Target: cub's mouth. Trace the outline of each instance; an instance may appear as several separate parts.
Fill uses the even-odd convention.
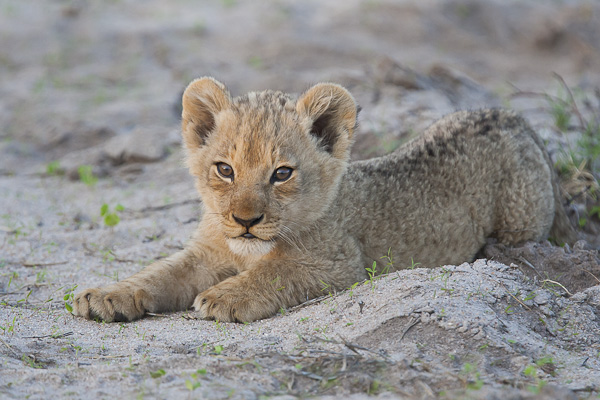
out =
[[[275,247],[276,242],[272,239],[263,239],[249,232],[247,232],[238,236],[227,239],[227,243],[230,250],[235,254],[242,256],[263,256],[271,252]]]

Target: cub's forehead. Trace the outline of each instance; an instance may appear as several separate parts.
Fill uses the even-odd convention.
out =
[[[217,123],[218,134],[227,136],[229,140],[237,140],[242,139],[246,141],[273,139],[277,141],[288,137],[300,128],[299,117],[295,109],[296,100],[284,93],[272,91],[264,91],[262,92],[252,92],[233,99],[231,106],[220,114]]]
[[[251,92],[247,94],[236,98],[232,102],[231,109],[234,119],[240,124],[246,124],[248,128],[257,129],[275,128],[283,124],[292,124],[297,121],[297,114],[295,110],[295,99],[284,93],[280,92],[267,90],[260,92]]]
[[[259,92],[251,92],[233,99],[233,106],[239,108],[240,110],[260,108],[267,108],[274,112],[278,111],[280,112],[287,111],[292,112],[295,108],[295,104],[296,100],[288,94],[278,91],[267,90]]]
[[[295,144],[299,140],[298,136],[302,128],[295,108],[296,100],[285,93],[273,91],[264,91],[262,92],[252,92],[234,99],[230,108],[220,113],[217,119],[217,135],[219,143],[219,153],[229,159],[243,160],[244,164],[251,164],[263,162],[276,163],[282,159],[293,158]]]

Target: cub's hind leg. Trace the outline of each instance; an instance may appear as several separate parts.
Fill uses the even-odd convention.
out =
[[[515,147],[512,154],[515,158],[509,159],[505,167],[504,182],[496,198],[494,232],[492,236],[497,238],[500,243],[513,245],[527,241],[540,241],[547,238],[554,219],[555,209],[555,196],[552,183],[553,172],[546,160],[542,150],[529,138],[515,140]]]

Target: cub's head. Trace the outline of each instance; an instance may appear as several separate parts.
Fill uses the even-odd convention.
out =
[[[217,235],[223,236],[232,252],[239,255],[265,256],[280,242],[294,242],[299,232],[309,228],[320,218],[324,218],[337,192],[340,180],[347,166],[357,115],[356,103],[350,93],[339,85],[324,83],[313,86],[296,100],[283,93],[270,91],[254,92],[232,99],[224,84],[206,77],[192,81],[183,94],[182,130],[187,156],[186,161],[191,173],[197,178],[196,185],[204,204],[203,223]]]

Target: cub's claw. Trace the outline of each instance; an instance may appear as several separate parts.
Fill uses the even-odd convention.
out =
[[[77,294],[74,299],[73,313],[77,316],[81,316],[87,319],[94,319],[98,318],[108,322],[129,321],[140,318],[145,314],[147,308],[144,305],[149,303],[150,299],[148,295],[143,289],[132,290],[129,288],[109,287],[107,288],[97,288],[87,289]]]

